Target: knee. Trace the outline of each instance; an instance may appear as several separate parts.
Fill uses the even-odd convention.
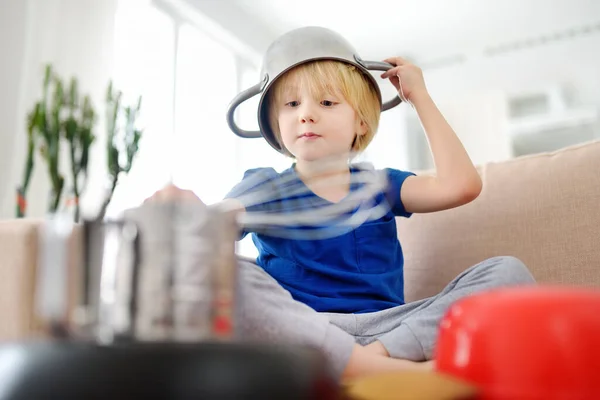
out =
[[[493,279],[500,285],[511,285],[530,284],[535,283],[535,279],[525,264],[518,258],[511,256],[498,256],[485,261],[481,265],[486,269],[489,274],[493,275]]]

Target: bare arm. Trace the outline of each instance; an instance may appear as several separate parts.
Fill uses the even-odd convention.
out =
[[[245,210],[245,206],[239,200],[231,198],[230,198],[223,200],[218,203],[217,204],[218,207],[225,211],[233,211],[238,213],[243,213],[247,210]]]
[[[400,58],[397,57],[385,60],[397,66],[382,74],[382,78],[389,78],[402,96],[413,105],[425,130],[435,164],[436,172],[434,176],[412,176],[406,179],[402,187],[400,195],[404,206],[407,211],[417,213],[423,213],[443,210],[460,206],[472,201],[480,194],[482,187],[482,181],[468,154],[454,131],[444,118],[427,91],[420,69]]]
[[[421,213],[442,210],[460,206],[472,201],[480,194],[482,187],[482,181],[470,158],[458,137],[440,112],[428,93],[424,92],[422,94],[413,98],[413,104],[423,125],[431,150],[436,170],[436,176],[413,176],[406,179],[401,192],[401,198],[407,211]]]

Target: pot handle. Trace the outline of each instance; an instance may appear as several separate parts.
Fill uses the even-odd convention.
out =
[[[247,100],[261,93],[268,82],[268,75],[265,75],[262,81],[238,94],[231,102],[228,107],[227,114],[227,122],[230,129],[238,136],[244,138],[257,138],[262,137],[261,131],[253,131],[245,130],[241,128],[236,124],[234,116],[236,108]],[[387,71],[394,66],[386,62],[370,61],[364,61],[356,58],[357,62],[363,65],[367,70],[372,70]],[[402,102],[401,97],[397,96],[392,99],[384,103],[383,102],[381,112],[386,111],[400,104]]]
[[[268,75],[265,75],[262,81],[240,93],[233,99],[228,107],[227,114],[227,122],[231,130],[238,136],[244,138],[257,138],[262,137],[261,132],[257,130],[253,131],[245,130],[239,127],[235,122],[234,114],[237,107],[247,100],[262,92],[268,81]]]
[[[394,67],[393,65],[385,62],[371,61],[364,61],[358,58],[357,57],[357,61],[361,64],[367,69],[369,70],[386,71]],[[381,112],[386,111],[400,104],[402,100],[399,95],[394,97],[394,98],[382,104]]]

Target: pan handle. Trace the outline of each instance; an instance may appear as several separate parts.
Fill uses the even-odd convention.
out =
[[[237,107],[247,100],[261,93],[268,82],[268,76],[266,73],[262,81],[240,93],[233,99],[228,107],[227,114],[227,122],[231,130],[238,136],[244,138],[258,138],[262,136],[260,131],[251,131],[240,128],[235,122],[234,114]]]
[[[394,67],[393,65],[385,62],[373,61],[364,61],[357,57],[356,56],[356,61],[362,65],[369,70],[386,71]],[[394,98],[382,104],[381,112],[386,111],[400,104],[402,100],[399,95],[394,97]]]

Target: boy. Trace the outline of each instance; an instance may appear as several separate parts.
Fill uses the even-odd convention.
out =
[[[328,355],[338,376],[346,378],[393,370],[430,368],[433,351],[439,322],[450,305],[458,299],[478,291],[500,286],[533,283],[532,276],[521,262],[511,257],[500,257],[488,260],[465,271],[435,297],[405,304],[402,248],[397,238],[395,217],[443,210],[467,204],[480,194],[482,182],[460,141],[443,117],[428,94],[420,69],[399,57],[384,60],[395,67],[381,74],[395,86],[403,100],[411,104],[418,114],[428,138],[436,167],[436,176],[417,176],[413,173],[386,168],[389,187],[385,194],[391,210],[381,218],[366,222],[350,232],[322,240],[290,240],[255,232],[253,239],[260,253],[255,263],[240,261],[242,307],[241,326],[245,336],[275,343],[292,343],[317,346]],[[376,132],[381,104],[370,82],[354,67],[343,62],[326,60],[309,62],[293,68],[275,82],[268,97],[270,125],[281,145],[295,160],[289,169],[281,173],[267,167],[247,171],[245,179],[228,194],[226,202],[243,212],[270,211],[287,212],[324,206],[342,201],[352,190],[352,175],[360,169],[349,164],[349,159],[367,147]],[[242,199],[253,189],[246,183],[257,179],[270,182],[275,191],[286,194],[280,182],[295,182],[306,186],[308,196],[246,207]],[[152,198],[196,197],[190,192],[169,187]],[[340,184],[318,185],[320,179],[334,176]],[[323,169],[323,160],[327,160],[327,168]]]

